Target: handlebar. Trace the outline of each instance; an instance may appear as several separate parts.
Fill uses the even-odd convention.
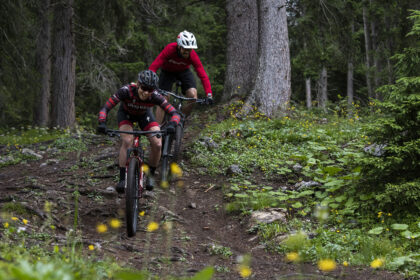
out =
[[[206,99],[186,98],[188,97],[180,96],[172,92],[159,89],[158,92],[163,95],[166,96],[172,96],[174,98],[184,101],[195,101],[195,103],[205,104],[207,103]]]
[[[148,137],[152,137],[155,136],[159,138],[163,135],[167,133],[167,131],[166,130],[152,131],[142,131],[138,130],[134,131],[130,131],[112,130],[107,130],[107,135],[111,137],[118,136],[120,136],[121,133],[125,134],[129,134],[137,136],[146,135],[151,135]]]

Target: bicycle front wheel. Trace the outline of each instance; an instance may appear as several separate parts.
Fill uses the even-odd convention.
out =
[[[181,147],[183,135],[183,127],[180,125],[179,124],[176,128],[174,145],[173,152],[173,161],[178,163],[181,158]]]
[[[139,160],[133,157],[130,161],[127,174],[126,203],[126,220],[127,234],[130,238],[136,234],[137,225],[138,209],[138,205],[139,175],[140,177],[139,170]]]

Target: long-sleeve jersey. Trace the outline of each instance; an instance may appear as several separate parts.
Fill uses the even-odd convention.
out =
[[[197,53],[193,50],[191,51],[188,60],[180,56],[177,51],[177,44],[178,43],[174,42],[167,45],[157,57],[150,66],[149,69],[155,72],[160,68],[163,70],[170,72],[180,72],[189,69],[191,64],[193,65],[196,72],[201,81],[206,94],[208,93],[212,93],[211,89],[211,85],[209,79],[199,58]]]
[[[101,122],[105,122],[107,117],[108,112],[113,108],[120,102],[124,110],[130,115],[136,116],[140,116],[146,113],[147,109],[151,108],[156,105],[160,106],[165,112],[171,115],[171,120],[178,124],[180,120],[180,116],[177,112],[175,108],[160,94],[156,90],[152,93],[149,99],[145,100],[141,100],[138,94],[138,87],[135,83],[131,83],[120,88],[115,94],[111,96],[100,111],[98,120]]]

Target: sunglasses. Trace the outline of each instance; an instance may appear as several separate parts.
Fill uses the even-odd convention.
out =
[[[151,92],[155,90],[153,87],[148,86],[141,84],[140,83],[140,88],[144,91]]]

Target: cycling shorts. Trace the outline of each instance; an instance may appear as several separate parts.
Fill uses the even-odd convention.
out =
[[[172,87],[176,80],[180,80],[182,84],[181,86],[182,90],[182,94],[183,93],[190,88],[196,88],[196,82],[193,75],[194,74],[188,68],[187,70],[179,72],[170,72],[163,70],[161,70],[159,81],[159,88],[168,91],[172,91]]]
[[[118,125],[120,127],[123,125],[129,125],[133,128],[133,123],[136,122],[139,124],[140,129],[144,131],[148,131],[151,127],[158,126],[160,126],[159,125],[155,118],[151,109],[150,108],[142,115],[137,116],[128,114],[123,108],[121,105],[117,113]]]

